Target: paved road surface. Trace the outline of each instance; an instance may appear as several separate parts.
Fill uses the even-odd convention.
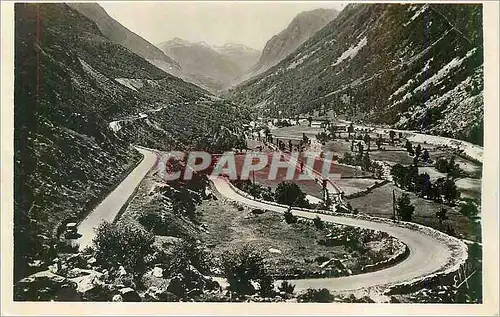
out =
[[[94,229],[102,222],[105,221],[112,222],[116,217],[120,210],[126,203],[142,180],[154,165],[156,161],[157,157],[155,153],[139,148],[137,148],[140,153],[144,155],[144,159],[100,204],[82,221],[78,227],[78,232],[83,235],[79,240],[80,250],[82,250],[91,243],[95,235]]]
[[[405,260],[394,266],[374,272],[344,277],[293,280],[292,283],[296,285],[296,292],[309,288],[326,288],[333,291],[343,291],[410,281],[415,278],[428,275],[441,269],[446,264],[455,260],[450,249],[442,242],[430,236],[405,228],[389,224],[338,216],[318,214],[296,210],[292,210],[295,215],[308,218],[321,217],[324,221],[383,231],[399,239],[409,247],[411,253]],[[219,193],[228,198],[254,207],[283,213],[287,208],[267,204],[247,198],[235,192],[229,185],[226,179],[219,178],[212,180]]]

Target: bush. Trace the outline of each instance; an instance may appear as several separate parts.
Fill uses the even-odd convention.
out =
[[[288,210],[284,212],[284,217],[287,224],[290,224],[297,223],[298,218],[296,217],[298,216],[293,215],[291,211]]]
[[[229,283],[229,290],[239,295],[250,295],[256,292],[250,281],[258,281],[260,284],[261,292],[269,291],[269,285],[272,284],[272,280],[265,268],[264,259],[261,254],[254,249],[247,245],[240,250],[235,252],[230,252],[225,255],[223,259],[223,267],[225,276]]]
[[[411,221],[414,210],[415,209],[413,205],[411,205],[410,198],[408,194],[404,193],[397,201],[397,207],[399,216],[402,221]]]
[[[283,280],[278,288],[281,292],[285,292],[287,294],[292,294],[294,293],[295,285],[292,284],[285,280],[284,282]]]
[[[140,276],[146,271],[147,267],[145,256],[154,253],[152,245],[154,241],[154,236],[141,228],[128,224],[113,224],[108,222],[104,222],[97,228],[95,237],[93,243],[95,248],[94,255],[97,261],[103,267],[109,269],[117,269],[122,264],[127,272],[133,272],[136,276]]]
[[[193,240],[183,240],[175,244],[171,253],[172,255],[169,262],[170,273],[173,274],[184,271],[186,269],[191,265],[200,271],[199,272],[206,275],[210,274],[210,270],[212,266],[210,259],[207,253],[200,244],[197,243]]]
[[[327,303],[332,302],[334,298],[333,296],[328,289],[324,288],[319,290],[318,289],[314,289],[309,288],[307,291],[299,295],[297,298],[299,302],[310,302]]]
[[[290,206],[294,206],[306,208],[309,208],[310,206],[305,194],[296,183],[288,182],[281,182],[277,187],[275,191],[275,198],[276,202]]]
[[[324,229],[325,226],[324,223],[319,216],[316,216],[313,220],[315,227],[320,230]]]

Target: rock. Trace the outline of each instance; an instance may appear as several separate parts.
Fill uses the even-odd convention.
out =
[[[87,262],[89,265],[94,265],[97,261],[95,257],[92,257],[88,259]]]
[[[127,274],[127,273],[124,267],[122,266],[120,266],[118,270],[118,275],[121,276],[126,276]]]
[[[155,267],[153,270],[152,274],[154,277],[158,277],[159,278],[163,277],[163,269],[159,267]]]
[[[264,213],[266,211],[261,209],[256,208],[254,209],[252,209],[251,213],[254,215],[259,215]]]
[[[186,295],[187,297],[191,298],[202,295],[203,293],[203,291],[198,288],[193,288],[195,289],[191,289]]]
[[[74,272],[77,270],[80,274],[70,279],[77,284],[77,291],[84,294],[98,285],[105,285],[101,278],[102,278],[103,274],[97,271],[89,270],[73,269],[69,272]]]
[[[183,297],[185,293],[185,288],[183,283],[183,279],[182,275],[178,274],[171,279],[167,288],[167,291],[179,297]]]
[[[55,274],[47,270],[45,271],[39,272],[24,278],[15,284],[14,289],[14,299],[22,301],[48,301],[52,300],[57,301],[79,301],[81,298],[77,291],[77,284],[74,282],[64,277]]]
[[[119,290],[119,292],[124,302],[140,302],[141,300],[141,298],[137,292],[133,289],[129,287],[127,287]]]
[[[156,287],[151,287],[145,292],[144,296],[144,300],[150,302],[169,302],[176,301],[179,299],[175,295],[169,292],[164,289],[160,289]]]
[[[118,295],[114,295],[112,298],[112,302],[123,302],[123,299],[121,295],[117,294]]]
[[[278,249],[273,248],[269,248],[269,250],[268,250],[270,253],[281,254],[283,253]]]
[[[83,276],[91,274],[91,272],[95,272],[96,271],[82,269],[78,268],[74,268],[70,270],[69,270],[66,275],[67,278],[74,278]]]

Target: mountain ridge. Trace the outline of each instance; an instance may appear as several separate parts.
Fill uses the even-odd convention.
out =
[[[274,67],[233,89],[230,93],[234,101],[259,109],[264,114],[274,115],[281,111],[290,114],[319,112],[323,117],[328,112],[345,119],[376,124],[388,124],[401,129],[417,129],[424,132],[459,138],[481,144],[483,108],[482,6],[478,5],[418,4],[358,4],[349,5],[331,22]]]

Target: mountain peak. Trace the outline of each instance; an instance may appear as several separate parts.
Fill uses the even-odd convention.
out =
[[[277,64],[296,49],[314,34],[334,19],[338,15],[338,11],[333,9],[326,9],[320,8],[309,11],[305,11],[298,14],[283,31],[276,35],[272,36],[270,40],[266,43],[259,61],[252,69],[253,76],[258,74]]]

